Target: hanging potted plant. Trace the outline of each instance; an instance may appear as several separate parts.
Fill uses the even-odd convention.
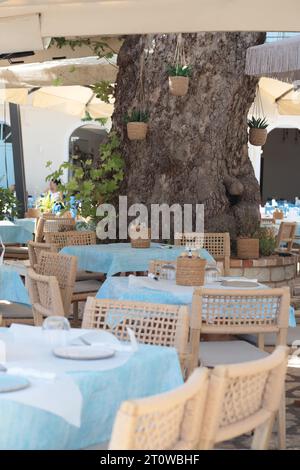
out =
[[[182,35],[181,33],[177,35],[177,40],[173,64],[168,66],[169,83],[169,87],[170,93],[174,96],[184,96],[187,94],[189,85],[189,78],[191,75],[191,66],[187,65],[185,55]]]
[[[266,143],[267,137],[267,131],[268,123],[264,111],[261,97],[260,93],[259,86],[257,86],[255,99],[252,108],[252,117],[247,121],[249,128],[249,141],[251,145],[261,147]]]
[[[135,109],[128,113],[127,113],[125,117],[125,121],[127,125],[127,133],[129,140],[144,140],[146,137],[148,128],[149,114],[147,111],[143,111],[139,109]]]
[[[170,93],[174,96],[184,96],[187,94],[189,85],[189,78],[191,75],[191,67],[187,65],[181,66],[183,65],[172,65],[168,67],[169,81],[169,87]]]
[[[256,119],[253,115],[252,118],[248,119],[249,133],[249,141],[251,145],[256,146],[262,146],[266,143],[267,137],[267,131],[268,123],[266,119],[267,118],[258,118]]]

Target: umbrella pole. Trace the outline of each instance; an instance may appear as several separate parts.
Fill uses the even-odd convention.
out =
[[[10,122],[12,135],[12,141],[13,157],[15,178],[16,196],[20,204],[20,217],[24,217],[24,215],[27,210],[27,204],[26,187],[25,178],[24,157],[23,150],[22,131],[20,110],[20,106],[13,103],[9,103],[10,118]]]

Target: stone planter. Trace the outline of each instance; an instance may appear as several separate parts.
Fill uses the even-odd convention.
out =
[[[258,281],[271,287],[280,287],[290,285],[296,276],[297,269],[298,255],[292,255],[287,257],[275,256],[265,257],[257,259],[251,259],[245,260],[232,258],[230,261],[230,276],[244,276],[248,278],[256,278]]]

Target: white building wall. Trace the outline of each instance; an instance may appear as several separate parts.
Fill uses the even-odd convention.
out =
[[[278,114],[277,116],[273,116],[273,118],[269,120],[270,124],[268,127],[268,133],[272,131],[273,129],[278,128],[296,128],[300,129],[300,116],[284,116]],[[249,144],[248,147],[249,157],[252,163],[257,180],[260,182],[261,155],[263,154],[263,148],[253,146]]]
[[[26,186],[29,195],[39,196],[47,187],[48,183],[44,180],[51,171],[45,166],[47,161],[53,161],[52,169],[56,170],[60,164],[68,159],[69,149],[69,140],[70,136],[75,129],[85,124],[79,118],[59,112],[54,112],[48,109],[35,108],[30,106],[20,106],[21,112],[24,157]],[[0,108],[0,120],[5,121],[10,124],[8,108],[8,103],[6,106],[6,113],[1,105]],[[110,125],[108,121],[107,126]]]

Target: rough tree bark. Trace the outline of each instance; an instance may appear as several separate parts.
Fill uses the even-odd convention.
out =
[[[119,73],[117,79],[115,110],[113,117],[113,127],[119,135],[121,142],[121,150],[126,162],[125,179],[120,193],[127,194],[129,202],[158,203],[205,203],[205,231],[230,231],[232,237],[249,232],[256,227],[259,217],[260,190],[248,155],[247,144],[247,114],[255,95],[257,80],[244,75],[246,48],[264,42],[265,33],[199,33],[183,35],[188,63],[192,65],[193,69],[188,95],[180,98],[171,96],[168,89],[167,65],[173,61],[176,41],[175,35],[131,36],[126,38],[118,56]],[[136,94],[140,72],[141,54],[145,54],[145,94],[147,107],[150,113],[148,137],[145,141],[133,142],[128,140],[123,115],[137,105]]]

